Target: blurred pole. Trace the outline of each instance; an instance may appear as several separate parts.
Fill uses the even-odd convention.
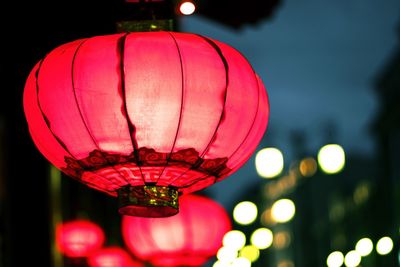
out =
[[[4,266],[5,264],[5,255],[6,253],[4,245],[5,218],[4,217],[5,213],[4,208],[4,204],[6,191],[5,188],[4,157],[4,122],[2,117],[0,117],[0,266]]]
[[[50,164],[50,178],[49,189],[50,207],[51,225],[50,229],[51,247],[52,266],[57,267],[64,267],[63,257],[61,253],[57,249],[55,239],[56,226],[62,222],[61,195],[62,197],[61,182],[61,172],[57,168]]]

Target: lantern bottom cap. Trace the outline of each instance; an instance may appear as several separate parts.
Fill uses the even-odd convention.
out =
[[[118,190],[119,208],[119,213],[123,215],[146,217],[168,217],[177,214],[179,210],[178,203],[178,191],[174,188],[165,186],[145,185],[143,186],[127,186],[123,187]]]

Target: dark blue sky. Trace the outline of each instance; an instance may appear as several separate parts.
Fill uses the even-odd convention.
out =
[[[182,31],[199,33],[227,43],[241,51],[248,59],[264,81],[270,98],[271,112],[269,125],[262,146],[275,146],[282,149],[287,161],[291,158],[290,133],[294,130],[303,130],[307,138],[307,150],[311,153],[316,152],[321,145],[327,142],[325,130],[328,125],[335,125],[334,140],[342,145],[347,153],[353,153],[374,156],[374,140],[370,130],[372,121],[380,108],[374,82],[394,51],[399,36],[400,14],[400,0],[355,0],[351,1],[339,0],[282,0],[282,4],[276,10],[272,19],[263,21],[257,25],[249,25],[237,31],[200,16],[183,17],[181,21]],[[254,167],[254,157],[237,173],[211,188],[210,192],[222,190],[226,193],[215,198],[228,204],[236,195],[234,193],[245,184],[249,185],[257,179]]]

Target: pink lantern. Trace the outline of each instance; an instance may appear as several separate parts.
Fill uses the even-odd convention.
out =
[[[209,186],[227,177],[243,165],[255,150],[266,129],[269,112],[269,106],[265,88],[247,60],[236,50],[226,44],[195,34],[167,32],[136,32],[93,37],[68,43],[53,50],[35,66],[27,80],[24,93],[24,108],[31,135],[37,147],[48,160],[68,175],[89,186],[120,199],[120,213],[125,214],[152,217],[170,216],[178,212],[178,195],[193,192]]]
[[[165,218],[148,218],[127,216],[123,216],[122,223],[122,230],[123,238],[127,246],[134,255],[143,260],[151,263],[156,266],[174,267],[181,266],[200,266],[205,263],[208,259],[216,254],[217,250],[221,247],[223,235],[231,229],[231,225],[229,217],[224,208],[214,201],[206,197],[194,195],[184,195],[180,200],[180,211],[177,215]]]
[[[133,260],[131,256],[124,249],[117,247],[105,247],[107,248],[102,248],[94,252],[88,257],[87,262],[90,267],[144,267],[144,265],[137,261]]]
[[[79,257],[86,257],[92,252],[100,248],[103,244],[105,239],[103,231],[100,227],[92,222],[85,220],[76,220],[67,222],[57,225],[56,230],[56,243],[58,250],[66,256],[74,258]]]

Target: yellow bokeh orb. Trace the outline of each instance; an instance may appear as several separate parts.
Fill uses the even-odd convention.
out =
[[[234,249],[229,247],[224,247],[223,245],[218,251],[216,256],[219,261],[223,263],[230,263],[236,258],[238,254],[237,250]]]
[[[343,149],[340,145],[334,144],[329,144],[324,146],[319,150],[318,155],[318,163],[323,172],[327,173],[328,174],[334,174],[339,172],[344,168],[345,162],[345,153]]]
[[[265,249],[271,246],[271,245],[273,241],[273,234],[271,230],[267,228],[259,228],[252,233],[250,240],[252,245],[253,245],[259,249]]]
[[[223,246],[232,248],[236,250],[240,250],[241,249],[245,246],[246,242],[246,237],[244,233],[238,230],[231,230],[224,235],[223,240]]]
[[[356,244],[355,250],[362,256],[367,256],[372,252],[373,248],[373,242],[368,238],[361,238]]]
[[[357,251],[353,250],[347,253],[344,259],[345,266],[350,267],[356,267],[360,264],[361,260],[361,256]]]
[[[252,262],[254,262],[258,259],[260,254],[259,250],[256,246],[252,245],[248,245],[244,247],[240,250],[239,256],[242,257],[246,258]]]
[[[271,213],[272,217],[276,222],[283,223],[290,221],[294,216],[295,214],[295,205],[293,201],[289,199],[281,199],[277,201],[272,205],[271,209]]]
[[[316,173],[317,169],[317,163],[315,159],[311,157],[307,158],[306,158],[300,161],[299,168],[300,174],[305,177],[310,177],[314,175]]]
[[[245,201],[238,203],[235,207],[233,211],[233,217],[235,221],[239,224],[243,225],[247,225],[253,223],[256,219],[258,214],[258,210],[256,205],[252,202],[248,201]]]
[[[270,147],[272,148],[265,148],[258,151],[256,155],[255,162],[257,172],[261,177],[266,178],[273,178],[277,176],[282,172],[284,165],[284,160],[282,152],[279,149]]]
[[[392,251],[393,247],[393,242],[391,238],[386,236],[387,237],[381,237],[383,238],[379,239],[376,245],[376,250],[378,254],[382,255],[386,255],[390,253]]]
[[[342,252],[338,251],[333,251],[335,252],[330,253],[328,257],[327,258],[326,262],[328,267],[339,267],[343,265],[344,261],[344,256]]]

